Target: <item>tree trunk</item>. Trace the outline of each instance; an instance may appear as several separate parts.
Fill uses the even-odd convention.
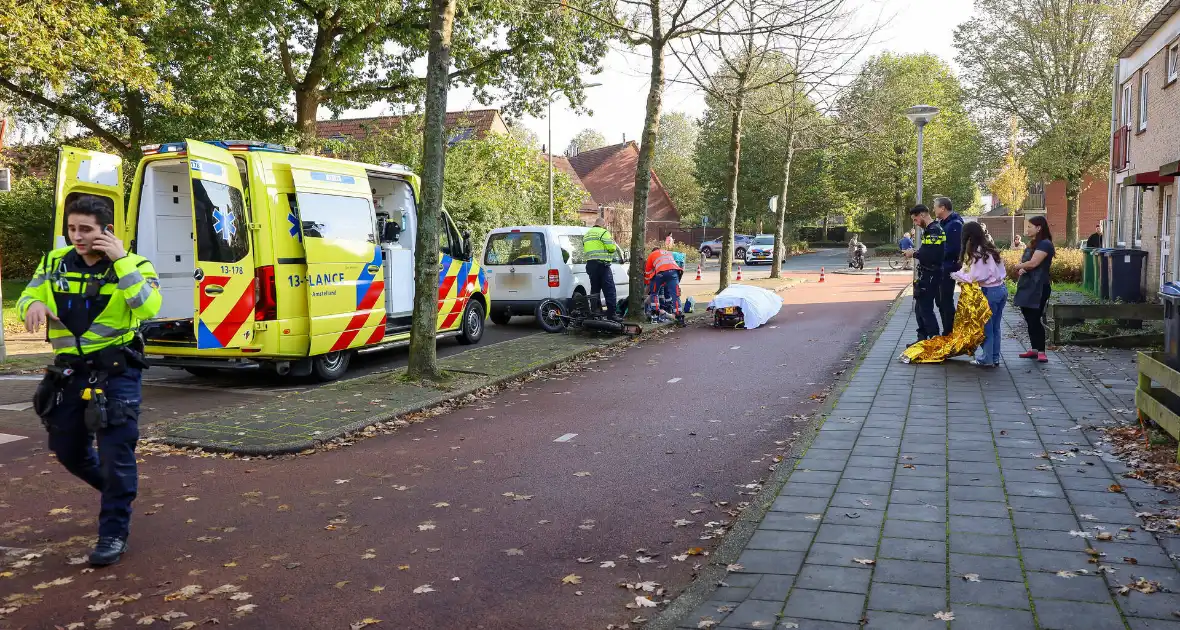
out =
[[[643,262],[645,258],[645,232],[648,200],[651,181],[651,170],[662,111],[665,76],[664,43],[660,19],[658,0],[651,0],[652,23],[651,54],[651,66],[645,119],[634,180],[632,216],[632,231],[630,241],[630,262],[628,312],[630,319],[642,318],[644,294]]]
[[[721,265],[719,291],[729,287],[733,263],[735,228],[739,202],[738,198],[741,146],[741,136],[744,108],[744,96],[739,86],[731,115],[729,170],[727,177],[727,187],[729,200],[725,223],[720,261]]]
[[[452,35],[457,0],[432,0],[425,108],[422,186],[422,205],[418,215],[415,261],[415,293],[407,374],[414,379],[436,379],[441,376],[436,353],[436,333],[438,310],[437,296],[438,288],[440,215],[442,211],[446,140],[445,122]]]
[[[314,153],[317,144],[316,131],[316,122],[320,100],[320,93],[318,88],[312,88],[296,87],[295,92],[296,128],[298,135],[298,147],[300,152],[308,154]]]
[[[780,278],[782,261],[786,254],[787,242],[784,238],[785,232],[785,219],[790,180],[791,166],[795,149],[793,145],[794,131],[793,128],[787,130],[785,141],[787,148],[787,155],[783,167],[783,182],[780,192],[778,206],[775,219],[774,246],[775,255],[772,262],[770,278]]]
[[[1076,246],[1079,240],[1079,221],[1078,217],[1079,207],[1079,200],[1081,192],[1082,176],[1071,176],[1066,179],[1066,198],[1067,204],[1066,211],[1065,244],[1070,247]]]
[[[128,91],[125,100],[125,104],[128,127],[128,142],[131,150],[122,157],[126,158],[136,156],[145,142],[145,117],[146,99],[140,91]],[[129,160],[129,162],[138,162],[138,160]]]

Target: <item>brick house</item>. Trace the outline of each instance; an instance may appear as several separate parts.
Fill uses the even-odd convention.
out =
[[[568,158],[568,163],[597,206],[602,206],[604,215],[612,208],[631,205],[634,192],[634,180],[639,153],[637,144],[633,140],[622,143],[579,153]],[[680,217],[677,208],[658,177],[653,170],[648,202],[645,240],[659,240],[680,228]],[[580,211],[584,223],[592,223],[594,215]],[[555,169],[559,162],[555,156]]]
[[[1161,284],[1177,278],[1176,238],[1177,224],[1175,175],[1180,174],[1180,147],[1175,140],[1180,134],[1180,87],[1176,86],[1180,59],[1180,0],[1169,0],[1119,54],[1112,103],[1111,165],[1106,217],[1110,227],[1106,232],[1106,245],[1136,248],[1147,251],[1145,281],[1146,295],[1153,295]]]

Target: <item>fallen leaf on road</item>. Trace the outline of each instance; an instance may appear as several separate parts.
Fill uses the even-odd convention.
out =
[[[1061,570],[1056,572],[1056,576],[1064,578],[1072,578],[1077,576],[1077,573],[1070,571],[1065,570]]]
[[[225,564],[224,562],[223,567],[228,568],[230,568],[238,566],[236,562],[237,561],[231,561],[226,563]]]
[[[947,611],[939,611],[934,614],[934,618],[944,621],[953,621],[955,618],[953,612]]]
[[[524,554],[523,550],[516,548],[504,549],[504,553],[509,556],[523,556]]]
[[[1076,530],[1071,530],[1069,533],[1070,536],[1083,538],[1086,539],[1091,538],[1094,536],[1090,533]]]
[[[1078,514],[1080,519],[1093,521],[1098,519],[1094,516],[1095,515],[1090,514]]]
[[[194,496],[187,496],[183,499],[187,502],[194,502],[199,500],[199,498]]]
[[[341,485],[346,483],[350,483],[351,479],[339,479],[335,480],[335,485]]]
[[[398,565],[398,567],[397,567],[399,571],[404,571],[409,569],[411,565]]]
[[[799,624],[795,622],[783,622],[781,626],[784,629],[799,629]]]
[[[170,611],[160,615],[160,619],[164,621],[168,621],[189,616],[185,613],[176,611]]]
[[[250,599],[252,596],[252,594],[247,592],[238,592],[230,596],[229,599],[235,601],[244,601]]]
[[[808,520],[819,520],[822,518],[822,514],[809,514],[804,517]]]
[[[1097,535],[1097,540],[1102,541],[1109,541],[1113,539],[1113,534],[1106,532],[1102,532]]]
[[[1159,591],[1160,586],[1159,582],[1153,581],[1140,577],[1136,581],[1129,584],[1118,587],[1118,593],[1121,595],[1127,595],[1132,589],[1144,594],[1151,594]]]
[[[438,502],[433,504],[433,507],[438,508],[448,507],[451,505],[447,502]]]
[[[1108,488],[1108,492],[1119,493],[1123,492],[1122,486],[1118,484],[1111,484]]]
[[[677,519],[673,524],[675,528],[684,527],[694,523],[695,522],[685,519]]]
[[[106,600],[87,606],[88,610],[95,612],[101,611],[107,609],[114,603],[110,600]]]
[[[727,565],[726,570],[729,572],[734,572],[743,570],[744,566],[740,564],[731,564]]]
[[[436,591],[432,588],[431,584],[425,584],[420,586],[413,589],[413,594],[424,594]]]
[[[852,558],[854,562],[864,565],[875,565],[875,559],[856,558]]]
[[[435,529],[436,527],[433,521],[428,520],[418,525],[417,527],[420,531],[424,531],[431,530]]]
[[[232,584],[226,584],[209,591],[209,595],[217,595],[237,592],[240,588],[236,585]]]
[[[342,580],[344,581],[339,581],[335,583],[334,588],[339,589],[341,589],[345,586],[351,582],[347,580]]]
[[[188,621],[187,622],[183,622],[173,627],[173,630],[191,630],[197,626],[196,622]]]
[[[101,596],[102,592],[98,590],[93,590],[83,595],[83,598],[91,599]]]
[[[714,620],[710,617],[702,617],[699,621],[697,627],[699,629],[710,629],[715,627],[718,622]]]
[[[369,617],[356,622],[350,624],[350,630],[361,630],[369,626],[381,623],[381,620]]]
[[[540,520],[536,523],[543,525],[551,523],[551,521],[546,519],[541,519],[543,520]]]
[[[235,617],[240,618],[256,610],[257,606],[256,604],[246,604],[235,608]]]
[[[587,557],[580,557],[576,559],[578,563],[585,564],[589,564],[594,562],[593,558]]]
[[[647,564],[655,562],[655,558],[643,555],[635,556],[635,560],[641,564]]]
[[[377,586],[373,586],[370,590],[371,592],[378,593],[382,592],[386,589],[385,588],[384,586],[379,585]]]
[[[113,627],[115,620],[124,616],[123,613],[116,611],[113,611],[103,614],[96,622],[94,627],[100,630]]]
[[[139,618],[137,621],[137,625],[152,625],[156,620],[155,616],[147,615]]]
[[[276,511],[283,512],[288,511],[290,510],[290,506],[286,504],[282,504],[278,506],[277,505]]]
[[[61,586],[69,584],[73,581],[73,577],[63,577],[47,582],[43,582],[32,587],[36,590],[41,590],[57,586]]]
[[[598,566],[601,568],[613,568],[617,565],[614,561],[604,561]]]
[[[377,557],[375,553],[368,552],[362,555],[361,554],[361,559],[369,560],[370,559],[374,559]]]
[[[972,582],[979,582],[981,581],[978,574],[973,573],[969,573],[961,576],[965,581]]]
[[[651,608],[658,607],[656,603],[646,597],[638,596],[635,599],[636,605],[640,607],[647,607]]]
[[[169,601],[186,600],[203,592],[203,588],[198,585],[187,585],[165,596],[163,601]]]
[[[683,554],[679,555],[674,555],[670,557],[675,561],[679,561],[682,562],[684,561],[688,558],[688,554]]]
[[[569,574],[561,579],[562,584],[570,584],[574,585],[582,583],[582,577],[575,574]]]
[[[59,515],[70,514],[72,511],[68,505],[64,507],[51,509],[48,513],[49,516],[55,516]]]
[[[904,463],[903,468],[908,469],[916,469],[916,466],[912,464],[905,464]]]
[[[574,473],[574,476],[579,477],[586,477],[591,475],[591,473],[586,471],[580,471],[582,472],[578,472]]]
[[[704,549],[700,547],[693,547],[686,550],[685,554],[690,556],[701,555],[704,553]]]

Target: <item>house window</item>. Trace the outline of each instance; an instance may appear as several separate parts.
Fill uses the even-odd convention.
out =
[[[1141,245],[1142,233],[1142,218],[1144,189],[1138,186],[1134,188],[1133,223],[1133,229],[1132,236],[1133,240],[1132,247],[1138,247]]]
[[[1139,130],[1142,131],[1147,128],[1148,116],[1148,99],[1149,77],[1149,72],[1145,70],[1141,74],[1139,98]]]
[[[1129,128],[1131,126],[1132,96],[1132,85],[1129,83],[1123,86],[1123,90],[1120,113],[1120,126]]]
[[[1167,54],[1167,81],[1170,83],[1176,80],[1180,74],[1180,46],[1180,42],[1176,42],[1169,46]]]

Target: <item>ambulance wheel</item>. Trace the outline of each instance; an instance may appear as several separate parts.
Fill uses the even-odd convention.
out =
[[[347,371],[352,355],[350,351],[335,351],[312,357],[312,371],[315,378],[320,381],[325,382],[337,380]]]
[[[511,313],[506,311],[493,311],[490,315],[491,322],[501,326],[509,324],[512,317]]]
[[[479,342],[482,337],[484,330],[484,320],[485,314],[483,305],[475,300],[468,300],[462,317],[461,332],[457,339],[460,344],[467,345],[471,345]]]
[[[547,332],[552,333],[557,333],[562,332],[565,328],[565,322],[561,316],[564,310],[558,301],[551,299],[546,299],[539,303],[536,308],[536,319],[541,328]]]

